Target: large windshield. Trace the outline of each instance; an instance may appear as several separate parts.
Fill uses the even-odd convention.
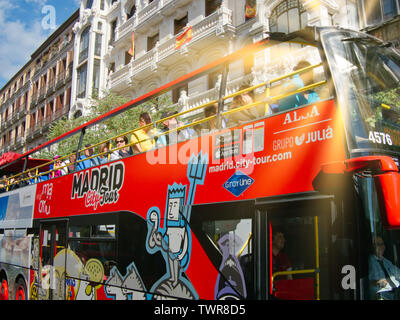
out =
[[[343,115],[347,134],[347,138],[352,156],[358,156],[366,152],[382,152],[382,150],[393,152],[400,152],[400,53],[388,45],[362,34],[351,31],[341,31],[326,29],[321,32],[323,44],[331,70],[337,93],[339,105]]]
[[[360,277],[363,284],[361,288],[364,299],[377,300],[400,300],[400,231],[396,230],[389,230],[385,227],[380,213],[375,184],[372,178],[363,178],[358,180],[359,191],[364,195],[362,205],[365,210],[365,215],[361,217],[360,234],[361,239],[360,244],[363,259],[360,270]]]

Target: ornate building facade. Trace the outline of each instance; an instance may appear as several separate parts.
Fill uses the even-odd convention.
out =
[[[79,53],[74,62],[74,73],[72,91],[72,104],[70,117],[75,117],[85,113],[86,106],[90,104],[90,98],[93,93],[101,95],[106,92],[112,92],[134,98],[161,86],[210,62],[262,38],[270,31],[291,32],[307,25],[338,25],[350,28],[358,29],[357,2],[350,0],[255,0],[256,12],[254,17],[246,16],[246,0],[81,0],[80,19],[75,25],[75,52]],[[169,94],[179,110],[184,110],[208,101],[215,95],[218,78],[212,79],[208,77],[193,81],[183,88],[178,88]],[[268,57],[259,57],[251,61],[244,61],[231,70],[231,81],[228,90],[236,90],[241,84],[254,82],[256,78],[264,80],[269,74],[262,74]],[[191,40],[176,50],[176,38],[187,30],[191,26]],[[132,46],[132,37],[134,37],[134,56],[128,53]]]
[[[68,115],[70,107],[72,70],[72,64],[74,57],[73,45],[74,35],[72,28],[79,15],[77,11],[65,22],[32,54],[30,59],[0,91],[1,140],[0,145],[0,154],[10,151],[22,153],[35,147],[47,140],[46,134],[52,122],[64,116]]]

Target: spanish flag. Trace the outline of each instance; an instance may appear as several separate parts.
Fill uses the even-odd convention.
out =
[[[254,0],[246,0],[245,11],[245,18],[248,19],[252,18],[256,16],[256,1]]]
[[[135,54],[135,43],[134,32],[132,32],[132,41],[130,50],[128,51],[128,55],[129,53],[133,58]]]
[[[188,26],[184,32],[180,35],[176,37],[176,43],[175,48],[176,50],[186,43],[190,42],[192,39],[192,27],[190,26]]]

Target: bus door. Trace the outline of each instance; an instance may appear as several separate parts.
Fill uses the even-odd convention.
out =
[[[254,248],[255,237],[254,201],[243,201],[235,203],[221,203],[206,205],[193,206],[192,211],[191,227],[206,253],[209,258],[218,272],[217,278],[209,281],[213,281],[215,290],[213,299],[218,300],[256,299],[256,284]]]
[[[269,298],[296,300],[318,300],[322,298],[331,299],[331,282],[330,275],[336,271],[332,270],[334,262],[330,254],[331,249],[330,240],[332,217],[334,210],[333,200],[326,199],[306,200],[300,200],[271,203],[258,209],[262,214],[266,214],[265,225],[267,237],[266,241],[267,277]]]
[[[40,225],[40,241],[39,256],[38,289],[38,300],[61,300],[65,299],[65,274],[62,269],[65,269],[65,255],[60,256],[59,253],[66,248],[66,235],[67,225],[66,221],[56,221],[52,222],[45,222]]]

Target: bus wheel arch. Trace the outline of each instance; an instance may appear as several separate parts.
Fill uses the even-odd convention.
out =
[[[4,270],[0,271],[0,300],[8,300],[9,298],[9,290],[7,276]]]
[[[20,275],[16,278],[15,285],[15,300],[27,300],[28,295],[27,294],[27,287],[26,282],[23,276],[21,275]]]

